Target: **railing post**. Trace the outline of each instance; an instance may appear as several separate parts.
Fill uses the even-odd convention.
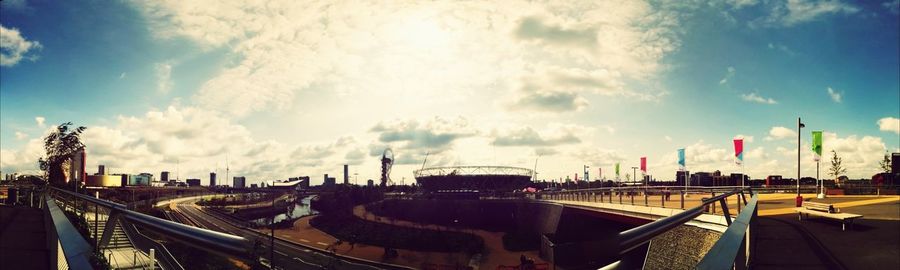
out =
[[[156,249],[151,248],[149,252],[150,265],[150,269],[155,269],[156,267],[155,250]]]
[[[665,207],[666,195],[668,191],[661,193],[661,205],[664,209]]]
[[[648,199],[649,195],[646,189],[645,191],[644,189],[643,194],[645,205],[645,206],[649,206],[649,201]]]
[[[725,218],[727,225],[731,226],[732,221],[727,204],[726,197],[724,197],[719,201],[722,207],[723,215]]]
[[[632,205],[634,205],[634,195],[631,189],[628,193],[630,198],[631,204]]]

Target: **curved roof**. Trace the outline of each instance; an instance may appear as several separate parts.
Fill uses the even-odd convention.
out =
[[[449,167],[432,167],[413,171],[416,178],[423,177],[443,176],[460,175],[470,176],[485,175],[503,175],[524,176],[531,177],[534,172],[530,169],[517,167],[503,166],[453,166]]]

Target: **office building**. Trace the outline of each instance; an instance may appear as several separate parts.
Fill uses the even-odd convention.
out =
[[[336,179],[333,177],[329,177],[328,174],[324,174],[324,179],[323,186],[328,187],[334,187],[336,183]]]
[[[99,165],[98,167],[98,171],[97,175],[104,175],[106,174],[105,165]]]
[[[210,182],[209,186],[211,187],[215,187],[216,185],[216,173],[214,172],[210,172]]]
[[[142,174],[134,175],[130,176],[128,184],[130,186],[149,186],[151,181],[153,181],[153,177],[152,174],[148,173],[140,173]]]
[[[113,174],[121,177],[121,186],[126,186],[130,184],[132,175],[126,174]]]
[[[169,180],[170,172],[166,171],[163,171],[161,172],[160,181],[165,182],[169,182]]]
[[[186,180],[186,184],[190,187],[199,187],[200,185],[200,179],[193,178],[195,179],[188,179]]]
[[[237,176],[233,178],[234,186],[234,188],[245,188],[246,186],[246,178],[243,176]]]
[[[344,164],[343,167],[343,184],[345,185],[349,185],[348,164]]]
[[[69,168],[70,172],[67,179],[66,178],[67,182],[74,181],[77,183],[82,183],[85,181],[86,173],[86,153],[82,150],[72,155],[71,160],[71,164]]]

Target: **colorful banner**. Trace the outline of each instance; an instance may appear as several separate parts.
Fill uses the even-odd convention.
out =
[[[619,178],[620,174],[620,165],[621,164],[617,163],[615,165],[615,174],[617,179]]]
[[[682,148],[677,150],[678,152],[678,163],[682,171],[686,169],[685,158],[685,148]]]
[[[735,163],[739,165],[741,165],[743,161],[743,139],[734,139],[735,159]]]
[[[812,150],[814,153],[814,161],[820,161],[822,153],[822,131],[812,131],[812,135],[813,139],[812,144]]]
[[[641,157],[640,160],[640,170],[644,173],[646,174],[647,173],[646,162],[646,157]]]

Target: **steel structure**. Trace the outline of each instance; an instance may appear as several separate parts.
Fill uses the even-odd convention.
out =
[[[381,161],[382,165],[381,180],[381,187],[385,187],[389,184],[390,180],[390,174],[392,166],[394,162],[394,156],[392,150],[388,148],[384,150]]]
[[[431,192],[462,191],[472,192],[477,191],[496,191],[507,192],[515,190],[520,190],[528,186],[531,182],[533,171],[525,168],[500,166],[457,166],[453,167],[435,167],[422,169],[413,171],[417,182],[424,190]]]
[[[525,168],[504,166],[453,166],[449,167],[436,167],[426,168],[414,171],[414,175],[416,178],[438,176],[490,176],[494,175],[511,176],[526,176],[530,178],[533,174],[533,170]]]

